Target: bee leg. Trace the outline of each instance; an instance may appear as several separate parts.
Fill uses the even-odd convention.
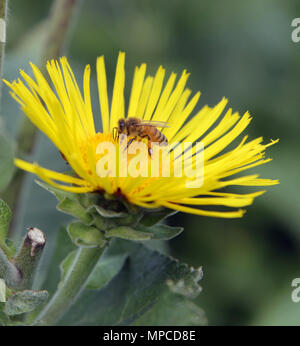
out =
[[[151,144],[151,137],[147,134],[141,137],[142,138],[146,138],[147,136],[148,142],[148,152],[150,157],[152,157],[153,149],[152,151]]]
[[[137,139],[137,137],[133,137],[135,138],[130,139],[125,149],[124,150],[124,151],[128,150],[128,148],[132,143],[133,141]]]

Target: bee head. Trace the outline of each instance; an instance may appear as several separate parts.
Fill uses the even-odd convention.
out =
[[[125,119],[120,119],[118,122],[118,129],[119,133],[124,133],[124,132],[126,128],[126,126]]]

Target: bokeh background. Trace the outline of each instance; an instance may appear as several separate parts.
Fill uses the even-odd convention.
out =
[[[268,153],[274,160],[263,167],[256,168],[262,177],[280,179],[281,185],[268,188],[268,192],[257,200],[242,219],[227,220],[178,214],[170,219],[171,224],[184,226],[185,232],[169,243],[169,250],[172,255],[194,266],[204,266],[203,290],[196,302],[204,309],[210,325],[277,325],[300,324],[300,303],[293,303],[291,299],[291,281],[300,276],[300,219],[299,179],[300,167],[299,153],[300,113],[300,43],[294,43],[291,39],[293,17],[300,17],[300,4],[298,0],[259,0],[247,1],[172,0],[168,1],[150,0],[84,0],[79,8],[66,53],[80,80],[84,66],[89,63],[95,68],[96,57],[104,53],[109,74],[108,80],[112,81],[118,50],[126,50],[127,85],[129,90],[134,66],[147,61],[151,73],[161,64],[169,71],[180,73],[185,68],[192,73],[187,87],[202,92],[199,106],[216,104],[223,96],[229,97],[231,108],[242,113],[249,109],[254,118],[248,131],[251,138],[263,136],[265,140],[280,138],[279,144],[268,149]],[[4,68],[4,76],[8,79],[16,79],[19,68],[27,70],[29,60],[39,63],[40,38],[43,34],[43,25],[39,24],[48,15],[52,0],[9,0],[9,22],[7,34],[7,53]],[[15,238],[20,237],[26,228],[33,225],[47,232],[48,246],[42,265],[47,266],[47,260],[51,255],[51,244],[56,236],[60,224],[67,221],[67,217],[55,210],[55,198],[34,184],[33,177],[28,175],[20,197],[21,201],[17,210]],[[40,133],[31,160],[37,160],[47,167],[64,170],[65,164],[49,141]],[[3,89],[2,124],[12,139],[16,134],[23,116],[5,88]]]

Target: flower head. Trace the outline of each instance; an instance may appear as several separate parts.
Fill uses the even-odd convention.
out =
[[[189,74],[184,71],[176,83],[176,74],[172,73],[166,81],[164,68],[159,67],[154,76],[146,76],[146,64],[136,67],[133,79],[128,109],[125,108],[124,88],[125,84],[125,54],[120,52],[117,64],[111,104],[108,96],[104,57],[97,58],[97,77],[102,125],[101,132],[95,128],[90,91],[90,65],[85,66],[82,94],[65,56],[58,61],[52,60],[47,63],[47,69],[53,88],[49,84],[36,66],[31,63],[34,79],[21,70],[20,73],[25,82],[19,79],[11,83],[4,81],[12,90],[11,94],[20,104],[23,111],[34,124],[49,137],[75,172],[77,177],[59,173],[16,158],[15,163],[19,168],[35,174],[52,186],[75,193],[82,193],[98,191],[124,196],[130,203],[146,208],[165,207],[194,214],[221,217],[241,217],[244,211],[240,208],[251,204],[255,197],[261,195],[264,191],[244,194],[230,193],[223,189],[229,186],[262,186],[278,184],[276,180],[262,179],[255,175],[248,175],[240,177],[232,176],[247,169],[271,161],[265,158],[265,149],[277,141],[263,144],[262,137],[249,141],[245,135],[233,150],[223,151],[244,131],[252,119],[247,111],[243,116],[229,109],[222,115],[228,101],[224,98],[214,107],[205,106],[190,117],[200,97],[200,92],[191,97],[191,91],[185,87]],[[99,152],[99,145],[103,143],[111,144],[118,158],[121,154],[119,139],[114,137],[113,131],[118,125],[118,119],[135,117],[147,122],[153,121],[168,122],[169,126],[160,130],[168,141],[170,148],[168,152],[172,167],[181,166],[180,156],[173,155],[177,143],[194,143],[199,140],[205,148],[197,151],[192,145],[184,154],[193,158],[201,151],[203,160],[202,185],[194,188],[187,188],[186,183],[193,180],[185,175],[177,176],[174,172],[167,176],[122,176],[117,168],[115,175],[100,175],[96,167],[104,156],[104,152]],[[235,208],[230,210],[206,210],[206,206]],[[138,138],[135,134],[132,141],[149,142],[149,138]],[[125,165],[133,164],[133,156],[129,155]],[[109,157],[106,166],[111,162]]]

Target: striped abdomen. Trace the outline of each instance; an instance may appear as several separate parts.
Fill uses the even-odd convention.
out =
[[[142,137],[146,137],[147,136],[150,141],[153,142],[163,143],[168,144],[168,141],[165,135],[159,130],[155,127],[153,126],[149,126],[145,125],[144,127],[143,125],[143,132]]]

